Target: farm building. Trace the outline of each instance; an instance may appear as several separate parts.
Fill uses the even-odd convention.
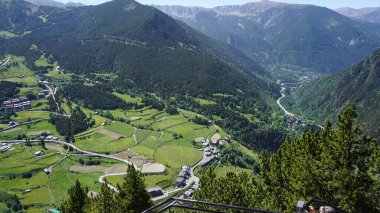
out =
[[[151,196],[151,197],[155,198],[156,197],[163,196],[164,194],[163,190],[161,189],[163,188],[156,186],[158,187],[155,187],[147,189],[147,191]]]
[[[192,196],[194,192],[194,190],[190,189],[188,190],[184,193],[185,197],[192,197]]]
[[[38,99],[39,98],[43,98],[47,96],[49,94],[47,90],[41,90],[43,91],[39,91],[41,92],[37,94]]]
[[[186,180],[184,178],[180,177],[176,180],[176,186],[181,188],[186,186]]]
[[[36,156],[40,156],[44,153],[41,151],[37,151],[33,154]]]
[[[178,176],[178,177],[183,178],[184,178],[188,175],[184,172],[180,172]]]

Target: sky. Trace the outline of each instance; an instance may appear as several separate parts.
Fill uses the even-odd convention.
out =
[[[344,7],[360,8],[367,7],[380,7],[380,0],[277,0],[281,2],[291,3],[310,4],[327,7],[333,9]],[[193,6],[212,7],[216,6],[229,5],[243,4],[249,2],[254,2],[259,0],[137,0],[138,2],[149,5],[153,4],[158,5],[174,5]],[[80,2],[84,4],[89,5],[99,4],[108,1],[106,0],[57,0],[63,2],[70,2],[68,1],[76,2]]]

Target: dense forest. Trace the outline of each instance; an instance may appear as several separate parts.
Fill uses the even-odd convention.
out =
[[[16,83],[5,81],[0,81],[0,123],[8,123],[10,120],[10,116],[14,114],[13,112],[6,112],[3,106],[3,101],[4,101],[15,96],[19,91],[19,87],[23,86],[21,85]]]
[[[80,108],[79,105],[72,110],[72,112],[70,116],[61,115],[57,114],[51,114],[50,117],[49,122],[56,126],[56,128],[59,134],[65,136],[66,141],[71,141],[74,139],[73,135],[77,134],[84,131],[88,129],[89,126],[93,123],[84,113]]]
[[[254,175],[229,173],[224,177],[217,178],[210,169],[202,178],[200,182],[201,189],[195,193],[195,199],[219,203],[280,211],[281,212],[294,212],[295,206],[298,200],[308,200],[315,197],[324,200],[349,212],[380,212],[379,200],[380,196],[380,149],[375,140],[364,135],[358,126],[354,121],[357,115],[353,107],[349,107],[338,117],[335,129],[331,124],[327,123],[324,130],[315,132],[307,132],[295,139],[287,139],[281,147],[272,156],[262,152],[260,159],[260,175]]]
[[[57,95],[65,97],[75,102],[82,103],[84,107],[95,110],[98,109],[102,109],[107,110],[120,108],[123,109],[130,109],[132,106],[132,104],[128,105],[120,98],[107,92],[103,90],[98,86],[87,86],[77,83],[73,84],[69,84]]]
[[[0,203],[6,204],[5,205],[7,209],[2,209],[0,206],[0,212],[8,213],[15,212],[21,212],[23,209],[23,207],[18,196],[16,195],[12,195],[5,192],[0,191]]]
[[[359,63],[335,75],[318,79],[298,88],[292,96],[293,102],[289,104],[293,109],[297,110],[303,115],[319,122],[323,122],[328,119],[332,120],[336,120],[336,115],[344,109],[344,107],[350,104],[356,104],[357,108],[359,122],[365,127],[364,130],[366,134],[376,137],[380,144],[380,134],[379,123],[380,109],[379,105],[380,95],[380,49],[379,49]]]

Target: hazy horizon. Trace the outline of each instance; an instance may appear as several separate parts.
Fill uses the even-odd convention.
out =
[[[194,6],[200,6],[209,8],[211,7],[227,5],[238,5],[247,3],[252,2],[258,2],[262,0],[258,0],[210,0],[206,1],[202,0],[181,0],[183,1],[175,0],[136,0],[142,4],[151,5],[171,5]],[[357,9],[367,7],[380,7],[380,2],[377,0],[350,1],[348,0],[333,0],[335,1],[327,0],[284,0],[276,2],[279,2],[298,4],[310,4],[320,6],[327,7],[331,9],[335,9],[345,7],[349,7]],[[71,2],[77,2],[82,3],[88,5],[94,5],[103,3],[108,1],[106,0],[56,0],[64,3]]]

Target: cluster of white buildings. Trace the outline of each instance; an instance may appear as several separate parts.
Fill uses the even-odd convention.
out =
[[[178,177],[176,181],[176,186],[181,188],[186,186],[186,181],[187,179],[190,175],[190,167],[186,166],[182,166],[181,169],[180,173],[179,171]]]
[[[20,97],[22,98],[9,99],[3,102],[3,107],[4,107],[6,111],[21,111],[26,110],[31,108],[31,103],[29,99],[25,97]]]

